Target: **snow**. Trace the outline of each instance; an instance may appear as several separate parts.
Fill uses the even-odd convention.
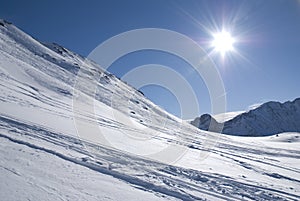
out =
[[[249,137],[227,136],[200,130],[164,111],[130,86],[121,81],[114,76],[102,71],[96,64],[56,44],[41,44],[14,26],[3,22],[4,26],[0,25],[0,155],[0,200],[158,200],[300,200],[300,149],[299,133],[282,133],[277,136],[261,137]],[[175,153],[166,156],[172,162],[168,163],[152,154],[169,146],[179,151],[177,156]],[[89,88],[94,74],[99,76],[95,93]],[[74,88],[77,73],[79,68],[84,71],[80,78],[83,84]],[[100,139],[99,130],[103,134],[103,138],[111,145],[94,142],[91,138]],[[91,114],[89,110],[91,106],[96,113]],[[96,128],[99,135],[93,135]]]
[[[76,200],[138,200],[142,197],[148,200],[163,200],[163,198],[156,196],[149,192],[139,190],[127,184],[108,175],[102,174],[79,165],[75,165],[71,162],[62,159],[54,155],[45,153],[38,149],[34,149],[22,144],[18,144],[1,137],[1,144],[5,144],[1,147],[1,158],[0,167],[1,171],[0,178],[2,182],[0,184],[0,195],[2,200]]]

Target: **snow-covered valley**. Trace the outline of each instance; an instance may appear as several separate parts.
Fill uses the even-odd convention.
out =
[[[140,93],[111,74],[102,71],[98,65],[56,44],[42,44],[7,22],[1,20],[0,27],[0,150],[0,200],[180,200],[300,200],[300,133],[282,133],[277,136],[259,137],[248,137],[228,136],[200,130],[168,113],[158,107]],[[96,136],[96,140],[102,136],[109,144],[95,143],[90,139]],[[91,90],[90,83],[97,85],[97,92]],[[94,114],[86,110],[92,105]],[[173,148],[172,152],[164,152],[169,147]],[[83,73],[77,76],[79,67]],[[81,84],[76,86],[79,78]],[[96,133],[101,131],[101,136]],[[162,150],[158,155],[157,150]]]

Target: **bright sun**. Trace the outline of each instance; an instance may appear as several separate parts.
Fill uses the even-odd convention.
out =
[[[223,54],[224,54],[229,51],[231,51],[235,48],[233,48],[233,43],[234,45],[235,40],[231,35],[229,32],[223,30],[222,32],[217,33],[212,36],[214,36],[214,40],[212,41],[212,45],[215,49],[215,51],[219,52]]]

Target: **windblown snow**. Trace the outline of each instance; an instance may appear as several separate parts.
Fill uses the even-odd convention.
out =
[[[189,124],[182,121],[158,107],[140,93],[114,76],[104,71],[96,64],[56,44],[43,44],[37,41],[6,21],[0,20],[0,148],[0,198],[5,201],[22,200],[300,200],[300,134],[291,132],[267,137],[247,137],[227,136],[200,130]],[[147,157],[159,150],[172,146],[185,151],[177,160],[167,164],[157,158]],[[95,126],[99,129],[112,146],[108,146],[93,142],[87,137]],[[90,90],[90,78],[97,74],[96,92]],[[95,115],[78,106],[90,104],[92,100]],[[79,79],[85,84],[75,87],[79,68],[83,73]],[[90,128],[82,132],[80,125]],[[171,160],[173,155],[167,155]]]

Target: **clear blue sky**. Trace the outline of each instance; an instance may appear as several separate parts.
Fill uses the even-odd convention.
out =
[[[5,2],[1,2],[0,17],[9,20],[23,30],[39,40],[49,42],[56,42],[82,55],[86,56],[100,43],[115,35],[132,29],[153,27],[169,29],[187,35],[209,51],[211,51],[206,42],[213,38],[205,29],[205,27],[215,31],[224,27],[230,31],[238,40],[234,45],[236,52],[222,59],[220,55],[213,55],[213,59],[217,66],[223,79],[227,96],[227,111],[233,111],[244,110],[251,105],[271,100],[286,101],[300,96],[300,1],[296,0],[228,1],[217,1],[213,0],[201,1],[184,0],[178,1],[143,0],[137,1],[126,0],[114,1],[67,1],[47,0],[41,1],[35,0],[21,1],[11,0]],[[154,62],[170,66],[184,75],[185,68],[189,68],[185,63],[171,55],[150,51],[135,53],[120,59],[109,69],[120,77],[129,70],[137,66]],[[179,107],[173,95],[161,88],[148,86],[142,89],[149,98],[169,111],[179,116]],[[210,112],[210,99],[206,88],[201,80],[192,77],[188,79],[196,91],[199,100],[201,113]]]

